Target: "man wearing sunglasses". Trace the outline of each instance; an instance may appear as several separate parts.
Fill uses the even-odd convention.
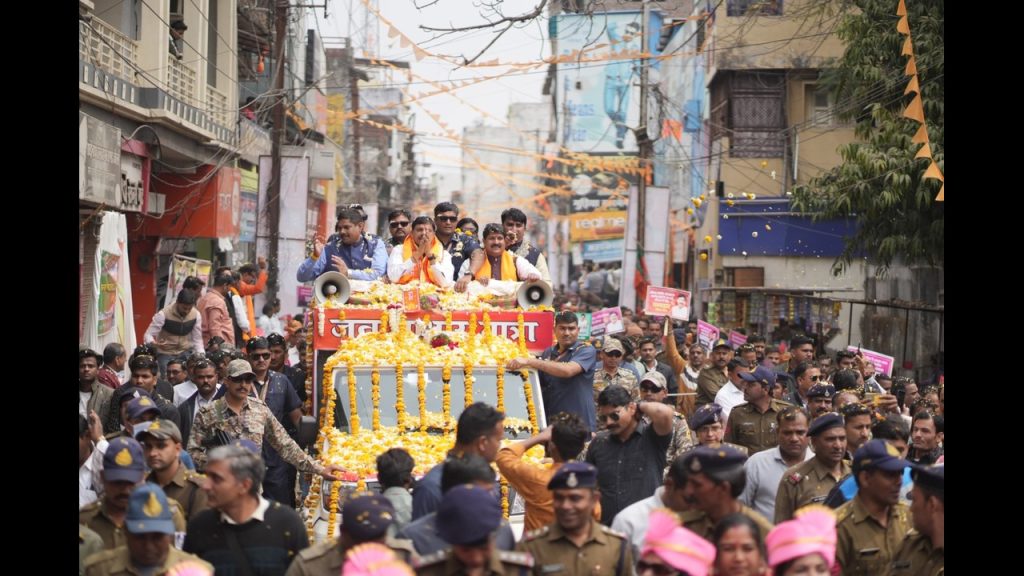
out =
[[[394,247],[401,245],[409,234],[411,230],[412,215],[407,209],[397,209],[392,211],[388,214],[389,232],[390,235],[385,246],[388,255],[390,255]]]
[[[672,439],[674,410],[669,406],[659,402],[636,402],[624,387],[613,385],[601,392],[598,399],[598,419],[607,429],[598,433],[588,448],[585,460],[598,468],[598,482],[603,496],[602,507],[602,524],[610,525],[615,515],[631,504],[649,497],[661,485],[666,462],[666,453]],[[647,416],[651,424],[644,422],[643,416]]]
[[[470,261],[469,271],[456,278],[455,290],[459,292],[465,291],[466,287],[483,265],[484,261],[484,252],[476,239],[466,234],[456,232],[456,225],[459,219],[459,208],[453,202],[441,202],[434,207],[434,217],[437,225],[436,236],[445,251],[451,255],[453,268],[456,274],[460,273],[464,261]]]
[[[662,402],[674,408],[674,402],[669,396],[668,384],[663,374],[657,371],[653,370],[646,373],[640,381],[640,397],[645,402]],[[677,412],[673,412],[673,432],[672,439],[666,454],[666,473],[678,455],[692,448],[694,442],[691,437],[690,430],[684,417]],[[644,415],[643,421],[650,424],[650,419]]]
[[[329,480],[338,481],[343,470],[332,464],[324,466],[311,458],[295,442],[265,404],[251,396],[256,378],[249,362],[241,359],[232,361],[228,366],[228,377],[225,384],[226,394],[196,416],[188,444],[188,450],[198,469],[205,470],[208,452],[213,446],[212,441],[220,431],[235,439],[247,439],[262,447],[265,440],[279,453],[282,459],[304,472],[320,475]]]
[[[794,405],[800,406],[806,408],[808,403],[807,395],[812,386],[820,382],[824,381],[819,368],[809,361],[797,365],[793,373],[796,383],[796,388],[792,396],[791,400]]]
[[[595,373],[593,385],[593,393],[595,404],[600,393],[609,386],[618,385],[627,389],[633,397],[637,397],[639,393],[636,376],[628,370],[622,367],[625,350],[621,341],[613,336],[606,336],[604,340],[600,354],[602,365]]]
[[[369,281],[377,280],[385,274],[388,257],[384,244],[379,237],[366,235],[362,233],[363,218],[358,211],[350,209],[339,210],[335,234],[328,238],[326,243],[314,240],[314,256],[306,259],[299,267],[296,273],[297,280],[301,282],[312,281],[325,272],[335,270],[351,279]]]
[[[260,337],[249,340],[246,349],[255,377],[253,394],[266,404],[276,419],[288,430],[296,429],[302,414],[302,402],[288,379],[282,374],[270,369],[271,353],[267,339]],[[296,475],[294,467],[283,461],[280,455],[271,446],[264,444],[262,454],[266,468],[263,484],[264,497],[294,508],[294,484]]]
[[[789,405],[772,398],[771,391],[777,378],[774,370],[763,366],[758,366],[751,372],[744,370],[738,374],[743,386],[743,398],[746,402],[739,405],[728,415],[724,440],[747,448],[751,455],[761,451],[770,449],[778,445],[778,414]]]

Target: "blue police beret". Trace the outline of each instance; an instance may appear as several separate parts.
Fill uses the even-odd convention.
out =
[[[157,485],[148,481],[132,490],[125,518],[125,529],[132,534],[151,533],[162,533],[171,535],[175,534],[175,528],[170,507],[165,492]]]
[[[502,510],[497,498],[492,491],[474,484],[464,484],[452,488],[444,494],[438,509],[436,519],[437,530],[442,539],[453,545],[471,544],[485,539],[499,527],[502,517]]]
[[[699,446],[686,453],[687,462],[686,469],[692,473],[709,472],[713,473],[728,470],[744,464],[748,458],[743,453],[729,446],[723,445],[717,448],[706,446]]]
[[[548,490],[571,488],[593,488],[597,486],[597,471],[596,467],[588,463],[582,462],[567,462],[554,474],[548,484]]]
[[[874,439],[867,442],[854,452],[853,469],[855,473],[862,470],[875,469],[892,472],[900,472],[910,464],[901,457],[900,451],[893,445],[882,439]]]
[[[110,441],[103,458],[103,478],[108,481],[126,481],[134,483],[141,482],[145,472],[145,466],[142,446],[134,439],[121,436]]]
[[[748,382],[757,383],[767,386],[771,386],[776,382],[777,374],[774,370],[764,366],[758,366],[751,372],[743,372],[739,373],[740,378]]]
[[[342,528],[358,542],[362,542],[376,539],[385,533],[394,520],[394,509],[391,503],[387,498],[379,494],[359,493],[353,495],[345,502],[342,513]]]
[[[931,465],[911,464],[912,470],[912,478],[915,484],[935,492],[941,495],[944,495],[944,463]]]
[[[833,385],[825,383],[819,383],[813,385],[808,391],[806,395],[807,399],[814,398],[824,398],[829,399],[835,396],[836,390]]]
[[[844,420],[842,416],[834,412],[829,412],[818,417],[810,424],[807,435],[812,437],[832,428],[844,427]]]
[[[700,407],[696,410],[691,418],[690,428],[695,431],[704,426],[718,422],[722,423],[722,407],[714,402]]]
[[[719,348],[726,348],[732,350],[731,344],[727,340],[719,338],[714,344],[711,351],[717,350]]]
[[[149,396],[145,395],[142,395],[129,401],[127,409],[127,417],[131,420],[137,420],[147,413],[153,412],[159,416],[160,410],[155,401]]]

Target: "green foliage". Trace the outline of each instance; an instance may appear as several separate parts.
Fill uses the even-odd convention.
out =
[[[813,214],[816,219],[855,217],[859,232],[846,239],[844,252],[833,265],[833,273],[841,273],[854,258],[865,256],[884,269],[894,263],[942,265],[944,261],[944,203],[934,201],[941,182],[922,179],[929,161],[913,158],[921,146],[910,142],[920,124],[901,116],[913,95],[902,94],[910,78],[904,74],[908,57],[900,55],[905,37],[897,32],[896,2],[889,0],[852,0],[836,31],[847,47],[836,67],[822,73],[822,83],[834,91],[840,117],[854,122],[858,142],[839,147],[842,163],[793,191],[794,209]],[[942,0],[907,2],[909,21],[933,157],[944,174],[944,25]]]

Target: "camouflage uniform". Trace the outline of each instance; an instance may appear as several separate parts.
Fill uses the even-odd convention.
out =
[[[265,404],[257,398],[248,397],[239,415],[234,413],[223,398],[217,400],[211,405],[201,410],[195,417],[187,449],[198,469],[204,469],[207,462],[207,448],[204,444],[218,429],[237,439],[247,439],[262,447],[265,438],[284,460],[305,473],[322,474],[325,469],[305,453],[295,442]]]
[[[600,393],[607,387],[613,385],[618,385],[626,388],[634,399],[639,398],[639,390],[636,376],[631,372],[623,368],[619,367],[615,375],[610,375],[602,368],[595,369],[593,384],[593,393],[595,404]]]

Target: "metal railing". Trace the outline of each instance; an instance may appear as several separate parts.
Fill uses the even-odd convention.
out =
[[[233,118],[236,114],[233,109],[229,109],[227,95],[213,87],[208,85],[207,88],[207,99],[206,106],[211,117],[216,123],[224,127],[231,127]]]
[[[138,64],[138,43],[127,36],[114,27],[100,19],[93,17],[90,22],[79,21],[80,33],[79,56],[82,61],[90,63],[102,70],[125,80],[132,81],[136,74],[134,66]]]
[[[167,54],[168,61],[166,86],[169,93],[180,100],[184,103],[191,106],[196,106],[196,71],[187,66],[177,59],[174,55]]]

